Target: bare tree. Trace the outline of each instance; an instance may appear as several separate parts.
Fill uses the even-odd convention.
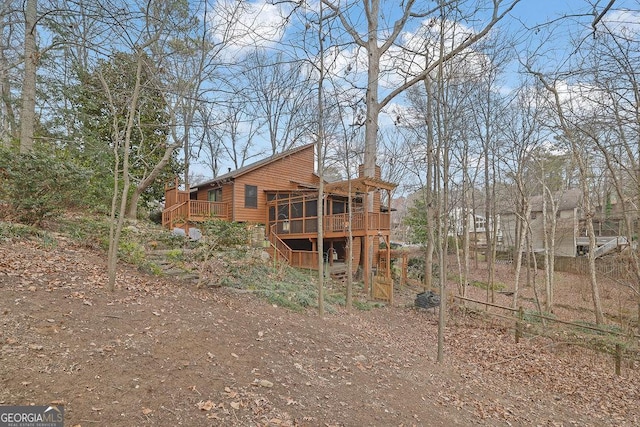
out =
[[[591,200],[590,183],[590,178],[588,159],[579,138],[565,113],[565,106],[561,100],[559,92],[554,82],[549,81],[546,76],[529,68],[529,72],[535,75],[552,97],[551,101],[559,120],[559,124],[562,135],[569,145],[572,153],[574,162],[578,169],[583,199],[583,207],[588,239],[589,237],[589,249],[588,256],[590,279],[596,324],[602,324],[604,320],[600,298],[600,293],[596,273],[595,257],[596,241],[595,231],[593,225],[593,220],[594,212]]]
[[[37,0],[26,0],[24,12],[25,20],[24,55],[24,69],[22,89],[22,104],[20,116],[20,153],[27,153],[32,151],[34,142],[36,93],[36,74],[39,61],[39,54],[36,43],[37,32],[36,28],[37,20]]]
[[[526,174],[526,164],[531,162],[536,149],[542,142],[540,131],[542,125],[539,104],[536,100],[537,92],[525,81],[520,87],[515,97],[511,100],[510,107],[505,112],[510,116],[503,134],[508,145],[513,148],[507,152],[512,156],[506,158],[506,166],[511,168],[509,174],[515,187],[512,201],[516,200],[514,212],[515,224],[502,224],[513,231],[513,235],[509,235],[509,244],[513,244],[514,264],[514,284],[513,307],[517,307],[519,303],[520,279],[523,257],[523,253],[528,249],[525,245],[530,228],[530,222],[532,189]]]
[[[16,13],[12,12],[12,1],[5,1],[0,6],[0,34],[4,35],[0,39],[0,145],[9,145],[12,139],[17,138],[18,132],[15,112],[12,97],[12,89],[15,85],[14,78],[12,70],[15,70],[18,60],[16,51],[13,48],[17,38],[15,29]]]
[[[308,125],[311,121],[309,104],[307,100],[312,91],[311,82],[306,73],[301,60],[287,60],[283,54],[277,54],[273,57],[268,56],[264,51],[256,51],[243,62],[244,72],[248,86],[248,91],[245,95],[246,102],[253,106],[255,115],[263,118],[272,154],[287,150],[299,143],[309,132]]]
[[[139,48],[137,56],[137,67],[135,75],[135,86],[129,100],[129,107],[125,128],[121,130],[118,118],[118,110],[107,80],[100,74],[101,81],[112,111],[112,132],[114,144],[115,167],[114,172],[114,190],[112,199],[108,257],[108,289],[114,292],[116,285],[116,273],[119,243],[124,221],[127,202],[127,197],[130,185],[129,164],[131,137],[135,124],[135,114],[139,97],[143,64],[143,50]],[[119,169],[119,153],[121,146],[123,151],[122,170]],[[123,180],[123,187],[119,192],[118,184],[121,176]]]

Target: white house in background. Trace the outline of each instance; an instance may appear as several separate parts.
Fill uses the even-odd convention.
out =
[[[469,228],[470,240],[476,242],[481,245],[486,244],[486,237],[487,225],[492,232],[493,228],[491,218],[487,221],[486,217],[478,213],[474,213],[469,210],[467,214]],[[458,236],[462,236],[464,233],[464,222],[465,216],[463,207],[456,207],[451,214],[451,219],[454,226],[455,232]],[[503,238],[500,223],[501,222],[500,215],[496,215],[497,239],[499,245]],[[453,235],[453,231],[451,230],[448,235]]]

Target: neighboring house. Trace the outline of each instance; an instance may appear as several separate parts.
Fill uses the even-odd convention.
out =
[[[387,192],[385,200],[391,200],[391,192],[397,185],[379,179],[379,169],[375,178],[360,177],[354,180],[325,183],[323,210],[323,248],[318,248],[318,192],[320,180],[314,169],[314,144],[309,144],[280,153],[223,175],[186,190],[180,190],[175,186],[166,189],[163,225],[169,229],[197,227],[198,222],[213,218],[265,226],[265,237],[269,240],[273,256],[279,257],[295,267],[318,269],[318,249],[322,250],[330,264],[345,263],[349,245],[348,232],[351,227],[353,239],[353,258],[354,269],[361,265],[366,285],[372,271],[383,272],[389,277],[389,250],[379,250],[380,242],[390,243],[390,211],[381,205],[381,192]],[[373,265],[369,265],[368,257],[364,256],[371,248],[374,252]],[[367,212],[368,197],[373,197],[373,209]],[[353,209],[349,215],[349,199]]]
[[[486,238],[487,224],[488,222],[490,232],[493,233],[494,229],[493,228],[491,219],[487,220],[481,213],[474,213],[470,210],[468,210],[467,217],[467,223],[469,236],[469,240],[478,246],[482,246],[486,245]],[[458,236],[463,236],[464,232],[464,226],[465,216],[463,208],[458,207],[453,209],[450,218],[452,222],[452,226]],[[499,245],[502,241],[502,232],[500,224],[500,215],[496,215],[496,222],[497,226],[496,233],[496,238]],[[449,231],[449,235],[453,235],[453,231]]]
[[[573,257],[586,255],[589,250],[589,238],[586,232],[585,220],[582,208],[582,192],[578,189],[569,189],[564,191],[554,193],[553,198],[556,207],[555,212],[551,202],[547,200],[547,228],[550,237],[550,229],[554,215],[556,222],[555,255],[562,257]],[[597,207],[593,222],[596,241],[595,257],[599,257],[628,246],[628,239],[621,232],[623,228],[619,217],[603,217],[601,207]],[[534,196],[529,201],[531,208],[529,219],[533,252],[541,252],[545,251],[544,238],[545,231],[544,226],[543,203],[542,196]],[[503,250],[512,250],[516,245],[515,227],[516,221],[516,214],[512,212],[501,213],[503,233]]]
[[[574,257],[577,255],[579,222],[582,214],[581,212],[582,194],[579,189],[571,189],[554,193],[552,202],[546,202],[547,228],[549,232],[554,216],[556,221],[555,250],[556,256]],[[531,243],[533,252],[543,252],[545,247],[544,242],[545,233],[543,212],[544,208],[542,195],[538,195],[530,198],[529,202],[531,209],[529,220],[531,235]],[[516,212],[501,212],[501,219],[503,242],[503,249],[511,249],[515,247],[517,242],[516,231]],[[554,203],[556,208],[554,213],[553,207]]]

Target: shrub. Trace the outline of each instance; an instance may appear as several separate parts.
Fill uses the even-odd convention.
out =
[[[209,245],[214,250],[221,248],[230,248],[242,245],[246,245],[249,240],[249,232],[244,224],[213,219],[205,222],[199,226]]]
[[[118,253],[119,257],[125,261],[131,264],[138,265],[142,265],[145,260],[145,252],[143,247],[139,243],[131,241],[127,241],[123,239],[119,244]]]
[[[58,214],[67,208],[81,205],[89,176],[88,171],[67,160],[62,160],[43,150],[25,154],[18,154],[6,149],[0,149],[0,173],[3,179],[0,180],[0,199],[10,208],[5,210],[11,216],[21,222],[33,225],[40,225],[42,221]]]

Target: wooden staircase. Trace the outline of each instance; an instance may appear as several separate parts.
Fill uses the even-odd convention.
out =
[[[338,263],[340,264],[335,264],[329,268],[329,276],[333,281],[341,283],[346,283],[348,276],[348,268],[346,263]]]

